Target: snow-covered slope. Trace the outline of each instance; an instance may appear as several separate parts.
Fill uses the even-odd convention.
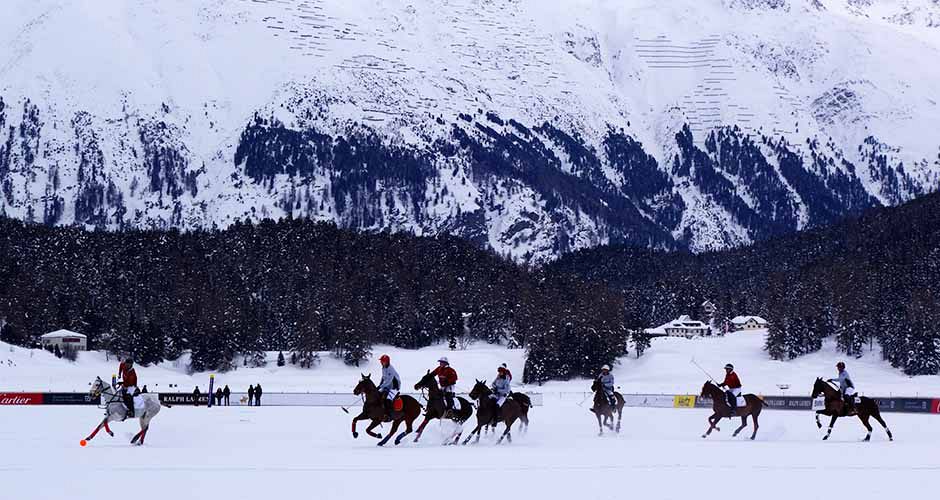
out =
[[[689,361],[694,360],[715,376],[721,376],[724,363],[734,363],[747,391],[762,394],[807,394],[816,376],[833,376],[835,363],[844,358],[830,342],[821,351],[787,362],[769,360],[763,349],[764,333],[748,331],[717,338],[654,338],[651,347],[641,358],[626,356],[613,368],[617,383],[623,392],[677,394],[698,392],[706,377]],[[460,375],[459,390],[469,391],[475,378],[491,380],[500,364],[505,362],[514,374],[519,389],[548,394],[589,391],[590,382],[582,380],[551,382],[539,387],[521,385],[525,355],[523,350],[476,344],[465,350],[450,351],[444,346],[407,350],[384,346],[374,347],[375,358],[381,353],[389,353],[406,387],[410,387],[442,356],[447,356]],[[116,371],[117,361],[98,352],[83,352],[76,363],[58,359],[48,352],[0,344],[0,391],[84,391],[95,376],[108,377]],[[236,370],[216,375],[218,385],[228,384],[235,391],[245,391],[250,384],[261,383],[267,392],[349,392],[356,383],[360,373],[380,374],[378,362],[374,360],[360,367],[350,367],[322,352],[319,366],[309,369],[276,366],[277,353],[268,353],[268,366],[260,368],[240,367]],[[940,396],[940,376],[906,377],[882,360],[877,349],[859,359],[845,360],[858,387],[865,395]],[[198,384],[204,392],[208,383],[208,373],[189,374],[186,369],[187,361],[185,356],[179,360],[148,367],[138,367],[139,381],[153,391],[190,391]],[[783,391],[777,385],[789,385],[790,389]],[[176,384],[180,389],[169,389],[169,384]]]
[[[453,233],[521,259],[544,260],[567,250],[615,241],[700,250],[723,247],[827,222],[876,204],[895,204],[936,188],[940,182],[940,139],[937,135],[940,87],[940,7],[935,0],[676,0],[672,1],[404,0],[143,0],[14,0],[0,20],[0,213],[49,223],[151,227],[207,227],[288,214],[336,221],[347,228],[408,230],[420,234]]]

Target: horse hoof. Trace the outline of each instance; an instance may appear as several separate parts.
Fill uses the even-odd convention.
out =
[[[707,438],[707,436],[708,435],[704,434],[701,436],[703,439]]]
[[[827,435],[822,438],[824,441],[827,440],[828,440],[829,436]]]
[[[382,437],[383,437],[381,433],[376,433],[375,437],[378,439],[382,439]]]
[[[359,433],[357,432],[353,432],[352,435],[354,438],[358,438],[359,437]]]

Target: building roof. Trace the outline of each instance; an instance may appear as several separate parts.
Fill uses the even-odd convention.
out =
[[[51,339],[69,337],[87,338],[86,335],[63,329],[62,329],[42,335],[41,338],[46,339]]]
[[[731,323],[736,324],[744,324],[752,320],[759,324],[768,324],[768,321],[758,316],[737,316],[731,320]]]

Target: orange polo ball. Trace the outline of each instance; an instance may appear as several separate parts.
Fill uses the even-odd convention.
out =
[[[80,446],[85,447],[87,445],[87,441],[83,439],[81,440],[80,441]]]

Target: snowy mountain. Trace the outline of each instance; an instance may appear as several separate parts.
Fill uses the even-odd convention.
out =
[[[615,241],[708,251],[831,222],[871,206],[899,204],[940,186],[940,105],[940,3],[936,0],[677,0],[669,1],[405,0],[141,0],[15,0],[0,19],[0,214],[47,223],[109,227],[223,227],[238,219],[292,216],[335,221],[345,227],[368,230],[392,229],[424,234],[453,233],[518,259],[542,261],[566,251]]]

